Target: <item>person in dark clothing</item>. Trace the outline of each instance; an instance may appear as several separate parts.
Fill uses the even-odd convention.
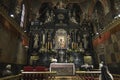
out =
[[[101,75],[99,76],[99,80],[114,80],[113,77],[109,71],[107,66],[103,66],[101,69]]]

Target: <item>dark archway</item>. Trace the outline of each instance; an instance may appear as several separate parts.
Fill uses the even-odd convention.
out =
[[[101,2],[99,1],[97,1],[94,7],[93,12],[93,18],[96,20],[97,24],[95,27],[96,27],[97,31],[98,32],[104,28],[105,24],[104,21],[105,23],[105,15],[104,8]]]

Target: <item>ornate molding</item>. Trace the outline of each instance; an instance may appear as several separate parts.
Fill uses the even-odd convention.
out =
[[[99,37],[101,35],[108,31],[109,31],[114,28],[118,25],[120,25],[120,18],[118,18],[113,20],[112,19],[112,23],[111,21],[107,26],[106,25],[104,30],[100,32],[100,35],[96,35],[93,39],[95,39]]]

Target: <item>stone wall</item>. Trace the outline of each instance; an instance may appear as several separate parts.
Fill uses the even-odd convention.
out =
[[[104,61],[109,68],[110,72],[116,74],[120,74],[120,69],[119,71],[120,65],[120,24],[117,25],[110,29],[105,32],[95,39],[93,40],[94,50],[96,55],[96,59],[99,64],[101,62],[99,61]]]
[[[26,53],[25,49],[22,44],[20,39],[19,35],[16,35],[18,34],[12,31],[8,28],[4,27],[1,23],[0,25],[0,62],[3,63],[9,63],[20,64],[24,64],[26,62],[26,58],[24,57],[26,57]]]

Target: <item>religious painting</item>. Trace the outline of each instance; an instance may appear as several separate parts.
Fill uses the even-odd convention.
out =
[[[118,44],[116,41],[115,43],[113,43],[114,52],[118,52],[119,51]]]
[[[118,52],[120,52],[120,31],[118,32],[116,32],[117,42],[118,48]]]
[[[112,34],[111,37],[113,43],[116,42],[117,42],[117,38],[115,34]]]
[[[118,43],[119,53],[120,51],[120,41],[119,39]]]
[[[111,53],[111,57],[112,63],[115,63],[116,62],[116,58],[115,53]]]
[[[112,63],[111,54],[105,54],[105,62],[108,64]]]
[[[116,62],[119,63],[120,61],[120,54],[115,54],[116,58]]]
[[[56,32],[55,39],[55,44],[56,42],[55,46],[55,49],[66,49],[67,47],[67,32],[63,29],[58,29]]]
[[[92,64],[92,57],[90,56],[84,56],[84,63],[91,64]]]
[[[118,40],[120,40],[120,31],[118,32],[116,32],[117,41]]]

